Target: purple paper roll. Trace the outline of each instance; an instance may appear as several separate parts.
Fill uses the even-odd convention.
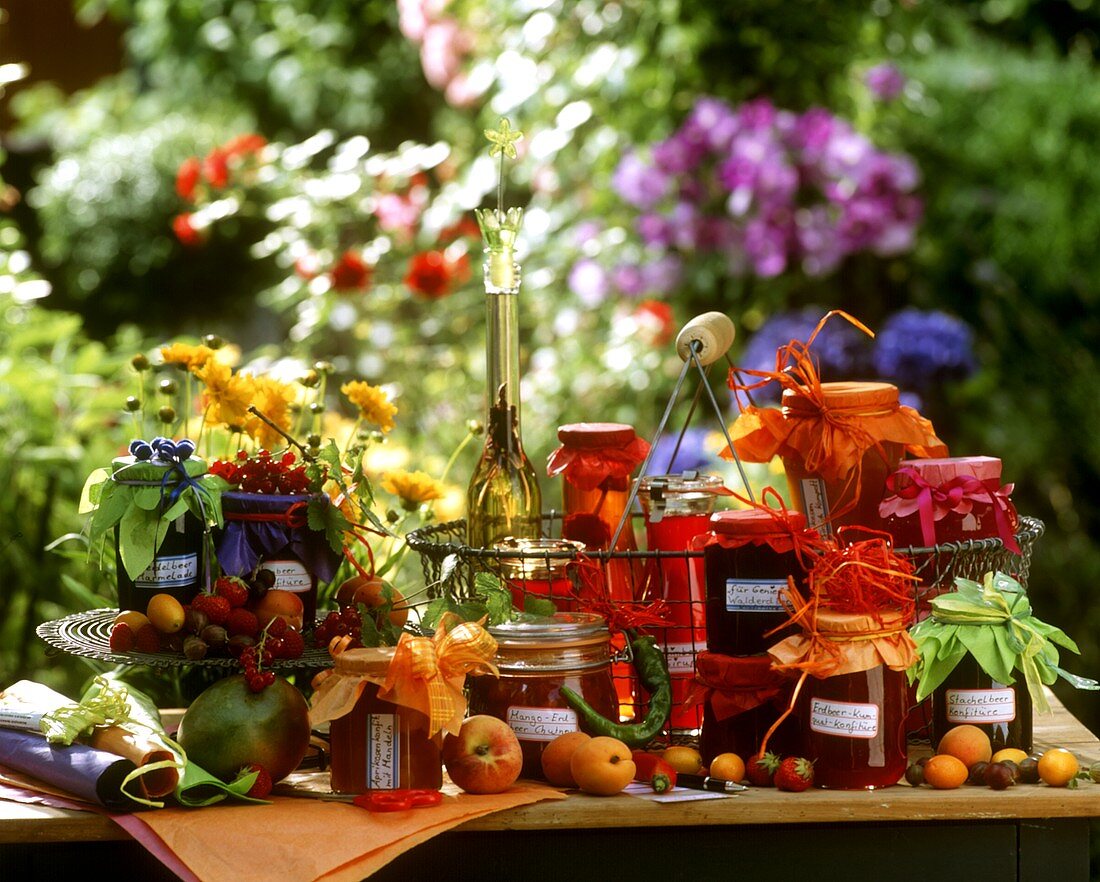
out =
[[[70,746],[51,745],[41,734],[0,728],[0,764],[14,770],[38,779],[43,782],[87,801],[96,803],[110,810],[130,811],[142,807],[120,790],[126,776],[137,767],[129,760],[77,743]]]

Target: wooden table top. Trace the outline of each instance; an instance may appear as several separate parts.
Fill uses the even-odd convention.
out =
[[[795,795],[768,788],[753,788],[729,798],[674,804],[658,804],[624,795],[601,798],[572,792],[566,800],[539,803],[482,817],[462,825],[457,830],[479,831],[775,824],[924,821],[1100,817],[1100,784],[1084,782],[1076,789],[1054,788],[1043,785],[1020,785],[998,792],[986,787],[967,786],[946,792],[900,785],[874,791],[828,791],[816,789]],[[125,840],[129,836],[109,818],[92,812],[67,811],[0,800],[0,844]],[[1035,751],[1061,746],[1073,752],[1085,767],[1100,760],[1100,742],[1051,695],[1054,714],[1035,717]],[[926,748],[914,750],[915,757],[929,752]]]

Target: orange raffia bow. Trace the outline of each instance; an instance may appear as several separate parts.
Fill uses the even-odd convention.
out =
[[[379,694],[381,699],[418,710],[429,717],[429,738],[443,730],[455,735],[459,730],[466,712],[466,702],[463,692],[466,674],[500,674],[492,661],[496,653],[497,643],[480,622],[463,622],[453,614],[444,614],[432,638],[418,637],[406,632],[400,638]]]
[[[875,448],[886,459],[881,442],[890,441],[902,444],[916,457],[946,456],[946,448],[935,434],[931,423],[912,408],[901,406],[880,415],[870,415],[827,404],[817,366],[809,349],[829,319],[838,315],[869,336],[875,336],[866,326],[842,310],[832,310],[822,318],[806,342],[793,340],[777,349],[775,371],[740,369],[741,373],[760,378],[757,382],[743,383],[731,368],[727,384],[735,392],[750,392],[774,382],[796,394],[791,406],[783,410],[744,405],[736,395],[741,414],[730,431],[738,455],[749,462],[768,462],[776,455],[798,454],[809,473],[822,475],[826,480],[841,480],[847,476],[858,484],[858,472],[864,452]],[[728,448],[720,454],[727,459],[733,459]]]

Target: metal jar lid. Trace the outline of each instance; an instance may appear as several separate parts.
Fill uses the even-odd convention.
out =
[[[489,627],[488,632],[499,642],[496,663],[502,672],[519,673],[555,672],[603,667],[610,663],[610,633],[602,616],[590,613],[561,612],[550,616],[521,615],[512,621]]]
[[[585,544],[575,541],[549,538],[529,539],[509,537],[495,544],[492,549],[500,554],[498,559],[501,569],[501,575],[508,579],[527,580],[549,580],[566,575],[567,568],[585,549]]]

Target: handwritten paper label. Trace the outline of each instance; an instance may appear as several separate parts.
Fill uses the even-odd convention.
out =
[[[134,587],[143,589],[184,587],[198,581],[198,553],[157,557],[134,581]]]
[[[396,789],[400,786],[399,773],[400,765],[397,715],[367,715],[366,732],[366,773],[365,777],[368,789]]]
[[[779,601],[779,592],[788,585],[786,580],[747,580],[727,579],[726,584],[726,611],[731,612],[783,612],[783,608]]]
[[[831,525],[825,523],[829,516],[830,511],[825,482],[818,478],[805,478],[800,480],[800,487],[803,504],[803,510],[806,516],[808,527],[816,529],[824,536],[831,535],[832,531]]]
[[[507,721],[515,733],[518,739],[527,741],[548,742],[552,741],[561,734],[578,730],[577,715],[572,709],[546,708],[538,708],[519,706],[509,706],[507,713]]]
[[[1004,723],[1013,721],[1016,717],[1015,692],[1010,688],[960,690],[950,689],[946,690],[945,703],[947,720],[951,723]]]
[[[879,706],[872,704],[841,702],[815,698],[811,700],[810,717],[810,728],[815,732],[849,738],[872,739],[877,736],[879,725]]]
[[[272,571],[275,576],[274,588],[296,593],[309,591],[313,585],[311,576],[302,563],[296,560],[270,560],[264,562],[263,566]]]
[[[669,643],[664,646],[667,665],[670,673],[675,674],[694,674],[696,653],[707,649],[705,643]]]

